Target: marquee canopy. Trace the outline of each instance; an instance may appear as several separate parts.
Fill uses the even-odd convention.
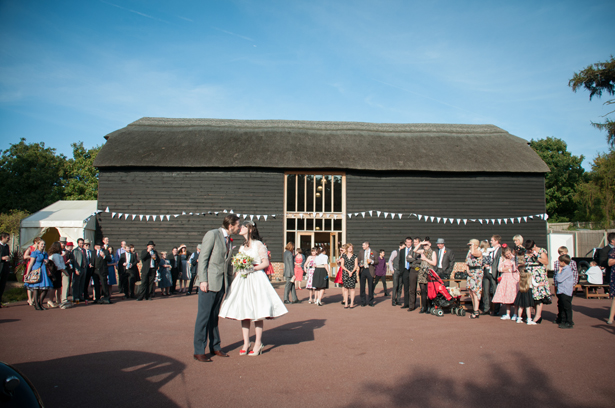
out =
[[[94,215],[97,208],[97,200],[70,201],[60,200],[53,204],[22,220],[20,231],[20,246],[23,247],[30,245],[35,237],[40,237],[51,228],[56,228],[61,236],[66,236],[68,241],[76,242],[78,238],[86,238],[94,242],[96,226],[96,218]]]

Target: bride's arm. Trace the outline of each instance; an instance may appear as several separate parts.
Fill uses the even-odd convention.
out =
[[[266,248],[263,244],[259,242],[258,245],[258,255],[261,260],[261,261],[258,265],[254,265],[254,269],[255,271],[262,270],[266,269],[269,265],[269,259]]]

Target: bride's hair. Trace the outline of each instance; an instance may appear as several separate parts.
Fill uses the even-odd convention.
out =
[[[249,245],[249,241],[255,240],[262,241],[262,239],[259,233],[258,229],[256,225],[253,221],[246,221],[242,224],[248,229],[248,240],[245,242]]]

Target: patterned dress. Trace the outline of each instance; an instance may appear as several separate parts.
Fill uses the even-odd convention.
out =
[[[547,252],[544,248],[539,248],[537,256],[534,256],[532,252],[526,253],[525,257],[526,265],[526,271],[532,274],[532,280],[535,285],[532,289],[533,297],[535,303],[550,303],[550,286],[545,265],[541,264],[538,260],[544,252],[545,255]]]
[[[615,265],[611,267],[610,278],[610,296],[613,297],[615,296]],[[608,259],[615,259],[615,247],[613,250],[612,248],[608,255]]]
[[[357,281],[357,272],[355,271],[351,277],[346,270],[343,270],[342,281],[343,279],[343,287],[349,289],[354,289],[356,285]],[[349,259],[345,253],[342,257],[344,264],[344,268],[350,271],[354,269],[355,265],[355,261],[357,257],[354,253]]]
[[[498,285],[493,299],[493,303],[510,304],[514,304],[519,288],[519,273],[515,264],[514,260],[502,258],[505,259],[500,262],[499,269],[501,273],[501,280]]]
[[[428,274],[430,268],[434,267],[425,261],[421,261],[420,268],[418,274],[418,283],[421,284],[427,284],[428,282],[427,278]],[[424,254],[426,258],[431,259],[432,257],[433,251],[430,247],[425,249]]]
[[[315,266],[314,262],[315,256],[309,256],[306,261],[305,265],[306,269],[306,289],[314,289],[312,285],[314,270],[315,270]]]
[[[468,290],[469,290],[477,295],[479,300],[481,298],[482,290],[483,273],[482,264],[482,259],[475,257],[469,252],[466,258],[466,263],[469,269],[468,273],[467,282],[467,286]]]

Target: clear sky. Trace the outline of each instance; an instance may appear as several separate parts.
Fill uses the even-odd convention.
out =
[[[586,156],[586,169],[597,153],[607,151],[605,134],[591,127],[589,121],[600,121],[608,109],[600,99],[590,102],[587,91],[572,92],[567,83],[575,71],[615,55],[615,0],[559,1],[349,1],[337,0],[233,1],[211,0],[192,1],[122,0],[0,0],[0,150],[24,137],[30,142],[43,142],[70,157],[70,143],[83,141],[87,148],[104,142],[103,136],[145,116],[244,119],[274,119],[416,123],[493,124],[527,140],[554,136],[566,141],[572,154]]]

